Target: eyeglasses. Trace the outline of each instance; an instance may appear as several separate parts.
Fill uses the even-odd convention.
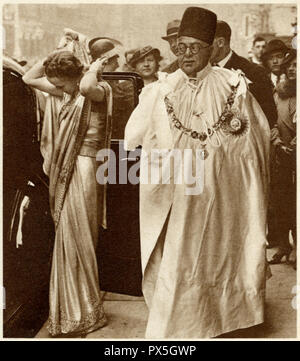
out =
[[[199,43],[193,43],[189,45],[187,45],[184,43],[179,43],[177,47],[178,53],[181,55],[185,54],[187,49],[189,49],[192,54],[197,54],[202,50],[206,49],[207,48],[211,46],[209,45],[204,47]]]

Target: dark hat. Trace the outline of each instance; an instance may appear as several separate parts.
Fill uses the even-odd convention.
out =
[[[262,58],[265,62],[266,61],[268,56],[272,53],[276,51],[281,51],[285,54],[287,53],[288,49],[288,48],[284,43],[284,42],[278,39],[274,39],[270,41],[269,41],[266,47],[266,49],[262,56]]]
[[[151,46],[144,46],[146,47],[136,49],[129,61],[129,65],[132,67],[134,67],[136,63],[147,55],[153,53],[159,63],[163,58],[161,57],[159,49],[155,48],[154,48]]]
[[[173,20],[167,24],[167,29],[166,33],[167,32],[166,36],[163,36],[162,39],[164,40],[168,40],[170,37],[177,36],[180,25],[180,20],[179,20],[175,19],[177,20]]]
[[[95,37],[97,38],[93,38],[89,41],[88,46],[88,47],[90,51],[92,46],[96,41],[101,40],[108,40],[114,44],[115,46],[118,45],[124,45],[121,42],[115,39],[108,37]]]
[[[216,14],[206,9],[198,7],[190,7],[185,10],[182,18],[180,27],[178,33],[178,37],[182,36],[186,36],[195,38],[203,41],[209,44],[212,44],[214,39],[216,28],[217,18]]]
[[[107,56],[105,57],[110,58],[117,56],[119,56],[117,52],[114,50],[115,46],[114,43],[106,38],[94,38],[96,39],[92,39],[89,43],[89,48],[91,56],[93,60],[100,58],[103,56]]]
[[[215,35],[215,38],[220,37],[224,37],[225,39],[226,40],[230,42],[231,34],[231,29],[229,25],[229,24],[224,21],[218,20],[217,23]]]
[[[281,65],[282,68],[284,68],[288,67],[292,60],[296,58],[297,56],[297,51],[295,49],[291,48],[287,50],[287,52],[283,61]]]

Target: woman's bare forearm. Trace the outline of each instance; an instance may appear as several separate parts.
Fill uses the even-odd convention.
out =
[[[84,74],[82,79],[80,83],[80,93],[85,97],[89,99],[97,102],[101,102],[104,100],[105,94],[104,90],[101,86],[100,88],[98,84],[97,72],[91,71],[89,71],[85,74]]]
[[[43,64],[45,59],[44,59],[35,64],[32,68],[25,73],[22,78],[25,83],[34,88],[52,95],[58,96],[62,96],[63,94],[62,90],[57,88],[52,84],[48,81],[45,75],[45,68]]]
[[[42,60],[38,62],[30,69],[23,75],[23,80],[26,84],[31,85],[37,79],[44,77],[44,71],[45,69],[43,65],[44,61],[45,60]]]
[[[98,73],[101,74],[107,61],[107,59],[98,59],[93,63],[92,63],[89,69],[83,76],[80,83],[80,93],[85,97],[93,101],[100,102],[104,100],[105,96],[105,92],[103,88],[98,85],[99,82],[98,77]]]

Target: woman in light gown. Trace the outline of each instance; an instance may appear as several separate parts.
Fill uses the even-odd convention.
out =
[[[95,251],[100,225],[105,226],[105,214],[104,187],[96,183],[96,154],[98,150],[109,146],[111,127],[111,89],[105,81],[99,82],[97,77],[103,70],[107,59],[96,60],[85,73],[83,63],[72,52],[64,50],[59,50],[49,55],[47,59],[38,63],[24,75],[23,80],[31,86],[49,94],[46,106],[41,143],[41,151],[44,158],[44,171],[49,177],[50,206],[55,225],[56,232],[50,283],[50,308],[48,324],[48,331],[52,336],[65,335],[71,336],[85,334],[104,326],[106,322],[99,285],[97,263]]]

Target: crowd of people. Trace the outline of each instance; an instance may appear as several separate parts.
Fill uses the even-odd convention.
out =
[[[177,59],[160,71],[161,50],[148,45],[125,52],[126,63],[122,70],[137,72],[143,79],[145,84],[139,101],[126,126],[125,134],[128,150],[141,146],[147,151],[154,149],[193,149],[193,161],[199,149],[205,162],[204,187],[201,194],[187,196],[185,192],[187,185],[174,182],[167,185],[147,183],[140,186],[140,229],[144,297],[149,310],[146,338],[192,338],[213,337],[236,329],[250,327],[263,322],[266,269],[265,247],[279,247],[269,264],[275,264],[288,259],[292,249],[291,237],[296,245],[296,51],[277,39],[267,42],[261,36],[254,39],[251,60],[240,56],[231,47],[231,27],[210,11],[197,7],[189,7],[184,13],[182,19],[169,21],[164,39]],[[87,42],[86,37],[73,31],[67,31],[60,46],[46,58],[34,65],[23,77],[24,82],[36,89],[49,94],[45,108],[41,144],[45,172],[49,177],[50,205],[56,231],[50,286],[50,306],[48,330],[52,336],[85,334],[107,324],[100,291],[95,251],[100,226],[106,227],[105,186],[96,183],[96,151],[110,146],[111,128],[114,88],[100,77],[103,72],[115,72],[119,67],[118,40],[100,37]],[[150,165],[141,162],[141,172]]]

